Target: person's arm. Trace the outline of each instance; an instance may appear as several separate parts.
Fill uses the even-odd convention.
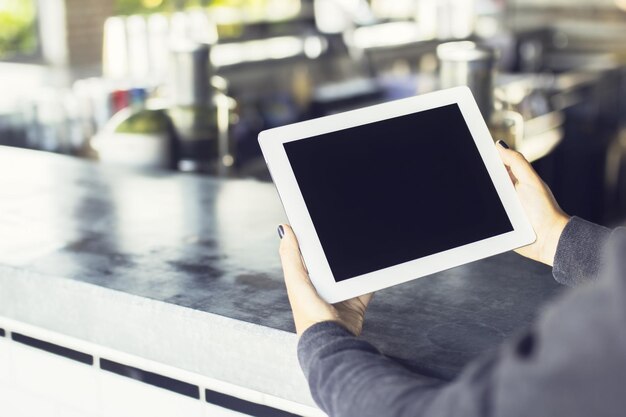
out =
[[[363,340],[358,338],[337,322],[329,321],[315,324],[303,333],[298,344],[298,357],[304,373],[308,381],[311,393],[316,403],[331,417],[382,417],[397,417],[407,415],[420,415],[429,400],[443,386],[443,382],[418,375],[409,371],[394,361],[382,355],[374,346]],[[467,417],[478,415],[467,413]]]

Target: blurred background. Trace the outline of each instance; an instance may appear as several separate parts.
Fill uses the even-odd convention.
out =
[[[624,63],[626,59],[626,0],[239,0],[0,0],[0,144],[66,154],[139,169],[163,169],[229,177],[249,177],[270,181],[256,138],[261,130],[316,117],[458,85],[470,85],[496,140],[503,138],[530,158],[567,212],[610,226],[626,218],[626,159]]]

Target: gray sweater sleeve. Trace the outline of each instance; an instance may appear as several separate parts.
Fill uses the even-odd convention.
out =
[[[553,267],[553,276],[559,283],[569,286],[575,286],[588,281],[596,280],[602,265],[603,257],[603,249],[610,235],[610,230],[604,227],[586,221],[577,217],[572,217],[566,226],[561,236],[558,244]]]
[[[624,326],[626,319],[626,263],[619,254],[626,253],[626,233],[620,230],[610,246],[615,247],[611,271],[595,283],[570,292],[550,305],[533,326],[502,345],[498,350],[472,363],[451,383],[434,380],[411,372],[381,353],[369,343],[354,336],[338,324],[331,322],[320,323],[307,330],[301,337],[298,348],[298,356],[316,403],[331,417],[414,417],[566,416],[570,417],[618,415],[626,408],[626,354],[626,333]],[[605,229],[594,229],[593,225],[574,218],[567,228],[567,233],[559,244],[555,265],[560,267],[558,274],[573,273],[576,278],[571,283],[582,282],[584,274],[575,267],[598,276],[600,253],[588,254],[579,245],[579,239],[586,239],[595,252],[605,244],[596,239],[606,239]],[[567,265],[564,259],[571,259],[574,265]]]

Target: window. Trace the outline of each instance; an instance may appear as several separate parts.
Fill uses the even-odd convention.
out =
[[[180,3],[187,3],[183,0],[176,1],[168,0],[115,0],[115,15],[127,15],[149,13],[155,12],[170,11]]]
[[[38,36],[37,25],[36,0],[0,0],[0,60],[21,59],[31,57],[38,53]]]
[[[231,24],[235,22],[244,23],[258,21],[276,21],[285,20],[296,17],[300,13],[301,7],[301,0],[115,0],[115,15],[122,15],[143,14],[157,12],[170,12],[192,8],[206,8],[219,25],[226,19]]]

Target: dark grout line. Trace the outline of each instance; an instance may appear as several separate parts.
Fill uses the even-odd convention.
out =
[[[89,355],[85,353],[68,348],[48,342],[37,339],[18,333],[12,332],[11,336],[14,341],[22,344],[48,352],[60,356],[88,365],[93,365],[93,356]]]
[[[208,403],[242,413],[257,417],[299,417],[298,415],[278,409],[241,399],[225,394],[207,389],[205,389],[205,398]]]
[[[101,358],[100,361],[100,368],[104,370],[148,384],[153,386],[171,391],[175,393],[196,399],[200,399],[200,391],[198,386],[175,379],[126,365]]]

